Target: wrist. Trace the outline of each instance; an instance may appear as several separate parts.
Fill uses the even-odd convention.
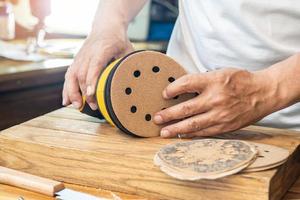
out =
[[[281,71],[280,67],[274,66],[270,67],[260,71],[254,72],[257,84],[258,83],[257,87],[261,88],[260,96],[264,103],[264,107],[266,107],[268,113],[266,114],[270,114],[277,111],[287,107],[294,103],[294,98],[290,91],[286,81],[286,78]]]
[[[277,95],[278,97],[281,101],[281,109],[289,106],[298,102],[300,102],[300,54],[298,53],[282,61],[275,64],[264,70],[265,74],[268,79],[272,80],[273,85],[277,85]]]
[[[272,71],[268,69],[265,69],[260,71],[254,72],[254,77],[255,87],[258,87],[257,91],[258,91],[256,96],[257,100],[257,105],[258,111],[262,112],[262,115],[265,116],[282,109],[286,107],[287,103],[286,100],[286,95],[284,91],[282,89],[281,81],[277,79],[273,71]]]

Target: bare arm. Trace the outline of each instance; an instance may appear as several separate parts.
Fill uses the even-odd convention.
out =
[[[299,53],[292,56],[287,59],[277,63],[266,69],[261,72],[265,74],[268,74],[267,81],[273,82],[275,95],[275,100],[279,103],[276,105],[277,110],[287,107],[295,103],[300,102],[300,53]]]
[[[133,50],[133,49],[127,36],[127,31],[128,25],[141,9],[148,0],[101,0],[98,7],[90,34],[88,36],[78,54],[75,58],[73,63],[69,68],[65,76],[65,80],[63,92],[63,105],[73,104],[78,109],[82,104],[82,99],[81,94],[86,95],[87,101],[92,109],[97,109],[97,105],[94,98],[96,82],[99,75],[103,67],[113,58],[119,57]]]

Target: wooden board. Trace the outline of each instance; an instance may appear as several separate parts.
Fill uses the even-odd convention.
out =
[[[18,188],[0,184],[0,199],[9,200],[15,200],[19,198],[20,197],[22,197],[27,200],[55,200],[54,198],[48,197],[44,195],[29,191],[21,189]],[[113,197],[113,194],[118,196],[119,197],[123,200],[147,200],[150,198],[146,197],[139,196],[133,195],[129,195],[125,193],[118,193],[98,188],[94,188],[82,186],[80,186],[72,184],[65,184],[67,188],[71,188],[71,189],[100,197],[104,197],[108,199],[115,200]],[[298,179],[289,190],[284,197],[283,200],[296,200],[300,199],[300,176]]]
[[[212,181],[205,180],[194,182],[176,180],[162,173],[153,163],[153,157],[156,151],[164,145],[174,142],[178,142],[178,139],[145,138],[134,138],[124,134],[107,124],[100,124],[97,119],[84,115],[70,108],[64,108],[0,132],[0,165],[65,182],[144,196],[151,198],[166,199],[215,199],[219,198],[236,200],[241,199],[247,200],[280,199],[300,174],[300,133],[296,132],[251,126],[234,137],[241,139],[275,145],[289,149],[292,154],[284,165],[276,169],[253,173],[243,173]]]
[[[21,189],[18,188],[0,184],[0,199],[9,200],[15,200],[19,198],[19,197],[23,197],[26,200],[55,200],[54,198],[48,197],[44,195],[29,191]],[[115,200],[113,195],[117,195],[119,197],[123,200],[149,200],[150,198],[133,195],[129,195],[125,193],[118,193],[106,190],[82,186],[80,186],[72,184],[66,184],[67,188],[71,188],[71,189],[100,197],[104,197],[111,200]],[[290,189],[284,197],[283,200],[296,200],[300,199],[300,178],[298,178],[298,179]]]
[[[19,196],[24,198],[24,200],[55,200],[55,198],[54,197],[50,197],[42,194],[29,191],[14,187],[0,184],[0,199],[3,200],[18,200]],[[98,197],[107,199],[108,200],[117,200],[113,198],[115,197],[119,197],[123,200],[146,200],[146,198],[134,195],[131,195],[123,193],[113,192],[101,189],[92,188],[70,184],[65,184],[65,185],[68,189],[72,189],[75,191],[79,191],[84,193],[93,195]]]

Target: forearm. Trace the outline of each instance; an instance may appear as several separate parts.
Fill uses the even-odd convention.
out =
[[[298,102],[300,102],[300,53],[292,56],[287,59],[277,63],[266,69],[262,71],[265,81],[271,85],[269,92],[274,96],[273,101],[275,102],[274,107],[275,111],[282,109]]]
[[[95,16],[91,33],[98,33],[103,27],[108,26],[117,26],[122,29],[127,30],[128,25],[138,13],[142,8],[147,1],[148,0],[101,0],[98,6],[98,8]]]

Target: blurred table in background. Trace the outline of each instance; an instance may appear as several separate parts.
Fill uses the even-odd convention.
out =
[[[61,107],[62,98],[61,95],[64,79],[64,75],[69,65],[72,63],[72,59],[66,59],[50,58],[44,61],[38,62],[32,62],[16,61],[0,58],[0,130],[7,128],[59,108]],[[165,52],[167,47],[167,42],[134,42],[133,44],[136,50],[147,49],[155,50]],[[82,39],[56,39],[56,40],[47,41],[52,44],[56,43],[63,46],[64,44],[69,45],[72,43],[81,45],[83,41]],[[25,43],[25,41],[13,41],[13,43]]]
[[[19,62],[8,60],[0,60],[0,114],[0,130],[25,121],[59,108],[61,107],[61,92],[64,79],[64,75],[71,60],[69,59],[50,60],[37,63],[23,62]]]

